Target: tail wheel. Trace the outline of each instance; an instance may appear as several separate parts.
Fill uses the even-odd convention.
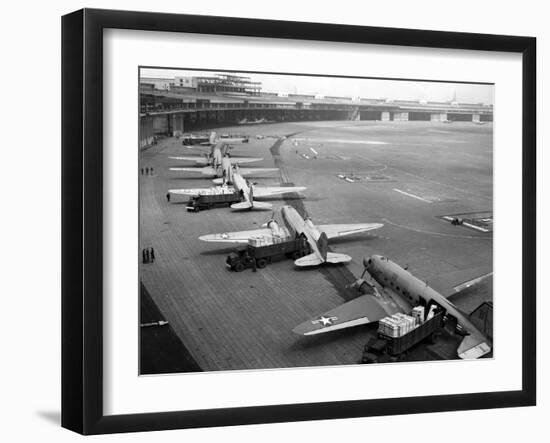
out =
[[[267,260],[265,259],[258,259],[256,263],[257,268],[261,268],[259,269],[265,268],[267,264]]]

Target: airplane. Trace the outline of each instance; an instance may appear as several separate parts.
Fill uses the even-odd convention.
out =
[[[183,138],[182,144],[187,147],[192,148],[192,147],[209,146],[215,145],[219,143],[225,143],[229,144],[234,143],[249,143],[249,136],[236,137],[232,137],[224,135],[218,136],[216,132],[212,131],[208,137],[204,136],[196,136],[192,135],[184,137]]]
[[[233,189],[241,195],[242,201],[231,205],[232,209],[271,209],[273,204],[265,202],[258,202],[253,199],[256,197],[265,197],[288,193],[304,191],[307,187],[257,187],[245,179],[238,173],[235,172],[232,174]],[[227,191],[232,191],[225,182],[222,187],[207,189],[177,189],[167,191],[172,194],[180,195],[197,196],[204,192],[212,191],[215,193],[222,190]]]
[[[255,120],[248,120],[246,117],[238,122],[239,125],[251,125],[269,123],[273,123],[276,121],[272,120],[268,120],[264,118],[260,118]]]
[[[381,223],[340,224],[314,225],[308,216],[305,220],[292,206],[283,206],[278,211],[274,211],[272,218],[259,229],[236,232],[226,232],[218,234],[202,235],[199,240],[210,242],[239,243],[248,243],[249,239],[261,236],[272,238],[278,236],[282,232],[286,232],[297,237],[304,236],[313,252],[294,261],[295,265],[299,267],[306,267],[319,265],[325,263],[345,263],[351,261],[351,257],[345,254],[328,252],[328,239],[369,231],[382,227]]]
[[[302,324],[292,330],[299,335],[314,335],[375,322],[385,317],[400,313],[410,313],[413,307],[420,304],[428,305],[433,302],[446,310],[448,315],[455,318],[460,329],[466,334],[458,348],[458,356],[462,359],[473,359],[478,358],[490,352],[492,347],[490,340],[470,321],[468,315],[455,306],[448,298],[389,259],[379,255],[373,255],[363,260],[365,269],[362,276],[351,286],[360,287],[365,284],[371,287],[374,293],[366,293]],[[444,288],[450,295],[457,294],[461,291],[478,283],[493,274],[490,272],[466,281],[462,280],[460,285]],[[366,273],[369,277],[365,281],[363,278]]]
[[[224,147],[218,144],[213,146],[209,155],[205,155],[202,157],[172,156],[168,157],[171,159],[183,161],[194,161],[197,165],[202,166],[212,166],[216,167],[222,164],[222,159],[227,158],[231,164],[235,164],[240,163],[242,164],[255,162],[263,160],[260,158],[248,158],[246,157],[232,158],[228,156],[227,151]]]
[[[233,184],[233,176],[234,172],[238,172],[242,176],[248,176],[260,173],[269,172],[277,172],[279,168],[250,168],[242,169],[237,165],[239,164],[238,159],[230,159],[227,157],[223,157],[221,161],[221,165],[213,166],[207,166],[202,168],[176,167],[169,168],[171,171],[199,173],[214,178],[213,182],[216,184],[223,184],[224,182],[228,184]],[[234,162],[230,161],[232,160],[237,160]]]

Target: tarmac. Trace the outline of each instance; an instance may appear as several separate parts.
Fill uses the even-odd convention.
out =
[[[385,255],[425,281],[471,269],[492,269],[492,233],[454,225],[442,217],[448,214],[492,213],[492,164],[493,152],[492,123],[477,125],[470,123],[334,121],[245,125],[217,129],[218,133],[243,133],[251,136],[249,143],[233,145],[232,156],[262,157],[263,161],[241,167],[278,167],[281,171],[251,178],[258,186],[288,183],[308,187],[302,194],[268,199],[276,207],[289,204],[318,224],[373,222],[385,223],[381,229],[328,242],[332,251],[345,253],[353,257],[352,263],[299,270],[287,259],[257,271],[232,272],[225,265],[226,256],[237,246],[200,242],[197,237],[204,234],[253,229],[270,219],[271,211],[234,211],[229,208],[219,208],[192,213],[185,210],[187,199],[173,196],[169,204],[166,199],[167,189],[207,187],[213,186],[210,178],[170,171],[168,167],[192,165],[174,160],[168,156],[201,154],[201,149],[187,149],[174,137],[161,139],[157,144],[140,152],[140,167],[154,167],[153,175],[140,175],[140,248],[155,247],[155,263],[143,264],[139,253],[140,279],[152,302],[141,307],[168,321],[171,334],[178,338],[191,364],[146,365],[148,359],[179,354],[174,351],[177,340],[165,341],[148,332],[142,335],[142,367],[151,368],[143,373],[182,372],[194,370],[215,371],[355,364],[360,360],[363,346],[376,331],[373,327],[357,327],[313,337],[302,337],[291,332],[294,327],[359,295],[346,287],[361,275],[363,258],[372,254]],[[410,360],[455,359],[457,339],[451,335],[444,346],[421,345],[410,354]],[[485,300],[493,302],[491,282],[452,301],[470,312]]]

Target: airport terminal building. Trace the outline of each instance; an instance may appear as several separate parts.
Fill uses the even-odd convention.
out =
[[[140,147],[150,146],[156,136],[178,136],[187,131],[213,128],[226,125],[281,122],[345,120],[356,121],[362,120],[381,121],[429,121],[440,122],[469,121],[477,123],[493,121],[493,105],[481,103],[460,103],[455,100],[448,102],[378,99],[354,97],[293,94],[262,91],[262,83],[252,81],[250,77],[230,74],[217,74],[210,76],[160,78],[140,77]]]

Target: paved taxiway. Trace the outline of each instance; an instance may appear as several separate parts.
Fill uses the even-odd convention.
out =
[[[372,254],[386,255],[428,282],[436,275],[472,268],[486,269],[492,264],[492,233],[486,234],[443,221],[440,215],[492,210],[492,124],[409,122],[318,122],[253,125],[218,129],[220,133],[227,132],[281,136],[294,134],[283,141],[276,138],[251,139],[249,144],[234,144],[233,155],[264,157],[263,161],[249,166],[281,167],[281,172],[251,179],[262,184],[292,183],[308,187],[302,200],[292,197],[268,200],[276,206],[289,204],[310,215],[314,223],[381,222],[386,225],[381,229],[330,243],[331,250],[352,255],[353,261],[347,265],[297,270],[290,260],[275,263],[257,272],[234,273],[225,268],[225,258],[233,247],[201,242],[196,238],[203,234],[256,228],[269,219],[271,211],[235,212],[226,207],[190,214],[185,209],[186,200],[174,198],[168,203],[165,196],[168,189],[213,186],[208,178],[169,171],[169,167],[184,163],[169,159],[170,155],[200,153],[183,147],[176,138],[168,138],[140,153],[140,167],[154,167],[153,176],[140,175],[140,246],[155,248],[155,264],[140,264],[141,279],[159,310],[200,368],[207,370],[247,369],[347,364],[356,363],[373,328],[360,327],[315,337],[301,337],[290,332],[295,326],[358,295],[345,287],[361,274],[363,257]],[[490,287],[486,285],[468,298],[468,307],[492,298]],[[337,175],[357,176],[365,178],[352,184]]]

